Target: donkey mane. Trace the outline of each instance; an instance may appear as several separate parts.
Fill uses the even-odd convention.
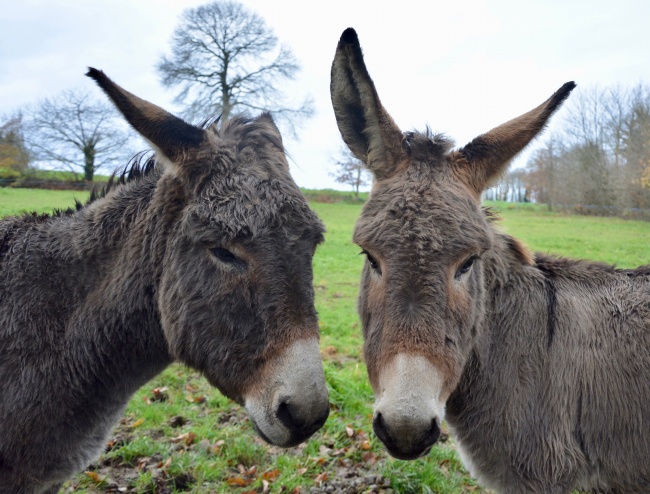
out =
[[[430,161],[433,158],[440,159],[450,151],[455,144],[454,140],[441,133],[434,133],[427,124],[424,132],[414,130],[409,132],[404,132],[404,145],[407,151],[412,158],[418,160],[425,158]]]

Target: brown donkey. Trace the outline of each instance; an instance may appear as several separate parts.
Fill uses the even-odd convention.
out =
[[[311,210],[290,175],[279,131],[268,113],[252,119],[237,116],[219,126],[194,127],[117,86],[101,72],[91,68],[88,74],[98,83],[134,128],[154,146],[158,164],[131,167],[128,176],[86,206],[50,217],[33,215],[0,219],[0,494],[56,492],[63,481],[88,464],[100,452],[111,429],[133,393],[175,359],[200,370],[213,385],[246,408],[260,435],[273,445],[290,446],[303,441],[324,424],[330,409],[319,350],[317,317],[313,302],[311,257],[323,236],[323,225]]]
[[[470,472],[484,485],[503,493],[564,493],[573,489],[650,493],[650,267],[622,271],[606,265],[530,254],[519,242],[495,229],[492,216],[480,207],[480,193],[503,172],[509,160],[522,150],[539,132],[576,85],[568,82],[539,107],[482,135],[460,149],[452,150],[452,143],[441,135],[400,131],[382,105],[365,66],[356,33],[350,28],[341,36],[332,67],[331,95],[339,129],[350,150],[370,168],[376,180],[356,226],[353,239],[368,256],[362,275],[359,309],[365,338],[364,353],[376,398],[373,427],[392,456],[409,460],[426,454],[439,437],[441,420],[446,419],[457,440],[461,455]]]

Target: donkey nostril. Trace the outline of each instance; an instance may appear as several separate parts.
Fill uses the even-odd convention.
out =
[[[313,417],[309,416],[301,416],[299,408],[291,404],[286,401],[282,401],[279,405],[276,412],[276,416],[281,423],[289,430],[294,438],[298,440],[303,440],[310,436],[324,425],[329,415],[329,403],[318,412],[317,416]]]
[[[441,430],[437,420],[432,418],[432,424],[429,430],[425,439],[426,446],[432,445],[437,442],[441,434]]]
[[[291,410],[292,406],[284,401],[280,403],[276,412],[276,415],[279,421],[286,427],[291,430],[294,430],[297,426]]]
[[[378,438],[385,444],[388,445],[391,441],[388,433],[384,419],[381,413],[378,413],[373,421],[373,429]]]

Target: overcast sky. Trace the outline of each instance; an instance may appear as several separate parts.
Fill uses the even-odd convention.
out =
[[[244,0],[244,4],[261,15],[283,43],[290,47],[303,67],[290,91],[300,98],[311,93],[316,105],[316,116],[306,123],[298,139],[284,139],[293,160],[292,172],[299,185],[311,188],[339,187],[331,177],[333,159],[341,145],[329,98],[329,71],[337,41],[345,27],[357,29],[369,70],[385,106],[403,130],[422,129],[428,124],[434,131],[447,133],[461,146],[477,135],[538,105],[566,81],[575,80],[579,90],[594,86],[650,84],[650,0],[555,0],[394,2],[341,0],[316,1]],[[161,55],[169,52],[170,38],[183,9],[207,2],[192,0],[7,0],[0,10],[0,115],[68,89],[80,88],[100,92],[84,74],[87,66],[99,67],[126,89],[175,113],[183,109],[173,103],[174,91],[163,89],[154,68]]]

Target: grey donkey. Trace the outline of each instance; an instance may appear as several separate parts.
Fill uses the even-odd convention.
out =
[[[481,193],[504,171],[508,162],[536,136],[576,85],[570,81],[540,106],[480,136],[457,150],[448,138],[428,132],[401,132],[381,103],[365,65],[356,32],[348,28],[340,39],[331,71],[331,95],[338,127],[350,150],[374,173],[375,183],[354,230],[354,240],[367,256],[360,287],[359,310],[363,326],[365,359],[375,396],[373,430],[394,457],[411,460],[426,454],[439,437],[442,419],[448,422],[465,465],[481,484],[502,493],[564,493],[577,489],[605,492],[650,492],[650,267],[623,271],[604,264],[531,254],[520,242],[495,228],[493,215],[479,205]]]
[[[29,215],[0,219],[0,493],[55,493],[63,482],[98,456],[133,392],[176,360],[201,371],[213,386],[245,407],[261,436],[273,445],[290,446],[302,442],[323,425],[330,410],[318,342],[319,335],[312,280],[312,257],[325,229],[291,178],[280,134],[269,113],[252,119],[239,116],[217,125],[193,126],[117,86],[102,72],[91,68],[89,73],[134,128],[154,147],[157,163],[130,167],[128,174],[84,207],[50,216]]]

